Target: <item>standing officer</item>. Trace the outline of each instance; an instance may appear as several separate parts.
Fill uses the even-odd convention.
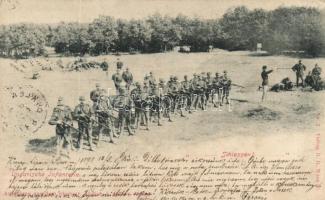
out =
[[[119,58],[118,58],[116,63],[117,69],[121,70],[123,66],[124,65],[122,61],[121,62]]]
[[[229,104],[229,96],[231,88],[231,79],[228,77],[227,72],[225,69],[224,74],[222,78],[222,83],[221,81],[223,89],[222,104],[223,104],[225,98],[226,100],[226,104]]]
[[[149,74],[148,79],[149,83],[149,87],[150,85],[152,87],[155,83],[156,85],[156,78],[155,78],[153,73],[152,70]]]
[[[85,103],[85,98],[82,96],[79,97],[80,104],[75,107],[74,112],[74,116],[77,121],[78,121],[78,127],[79,131],[78,136],[78,142],[77,142],[79,150],[80,148],[81,150],[83,145],[83,141],[84,133],[87,137],[88,142],[90,149],[90,151],[93,151],[92,138],[92,130],[94,118],[94,113],[92,107],[88,104]]]
[[[56,151],[56,156],[59,156],[65,142],[68,144],[68,155],[70,151],[70,150],[74,150],[73,146],[71,134],[71,129],[73,125],[72,118],[72,111],[69,106],[63,104],[63,98],[59,96],[57,105],[53,110],[53,112],[49,121],[50,126],[51,125],[56,125],[56,146],[57,144]]]
[[[221,82],[222,81],[221,76],[220,78],[218,71],[217,73],[216,71],[215,76],[213,80],[213,85],[214,91],[213,98],[212,102],[213,100],[214,107],[220,107],[221,105],[221,100],[223,92],[223,88]]]
[[[268,78],[269,74],[273,72],[273,70],[268,70],[267,72],[267,67],[265,64],[262,68],[262,74],[261,72],[262,82],[263,93],[262,98],[262,102],[266,99],[268,88],[268,82],[269,84]]]
[[[306,71],[306,66],[302,64],[302,62],[300,59],[297,65],[296,63],[292,68],[293,71],[296,72],[296,84],[297,88],[299,84],[299,79],[301,80],[303,88],[304,86],[304,79],[303,77],[305,69]]]
[[[125,68],[127,69],[122,73],[122,77],[126,84],[126,88],[129,92],[129,89],[133,82],[133,76],[131,72],[130,73],[129,68]]]
[[[123,78],[120,72],[121,69],[118,68],[115,74],[112,75],[112,79],[114,83],[116,89],[116,93],[117,95],[119,94],[119,90],[121,86],[121,84],[123,80]]]

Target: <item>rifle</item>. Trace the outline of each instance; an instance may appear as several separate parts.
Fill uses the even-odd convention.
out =
[[[230,85],[236,86],[241,88],[245,88],[245,87],[238,84],[233,83]]]

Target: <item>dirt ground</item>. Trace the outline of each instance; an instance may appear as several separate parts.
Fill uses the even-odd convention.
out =
[[[184,153],[196,151],[193,147],[203,149],[211,153],[223,151],[252,151],[257,148],[274,148],[274,154],[286,151],[302,152],[311,147],[314,139],[314,134],[324,130],[324,107],[325,91],[315,92],[297,90],[286,92],[269,92],[267,102],[260,103],[262,92],[257,90],[261,82],[260,74],[262,65],[266,65],[270,68],[274,67],[291,67],[299,60],[295,58],[278,56],[254,56],[247,52],[227,52],[222,50],[211,53],[192,53],[188,54],[174,53],[149,54],[145,55],[123,55],[119,57],[134,75],[135,80],[142,81],[144,75],[152,71],[157,78],[167,79],[172,73],[182,80],[185,74],[192,78],[192,73],[209,72],[217,72],[222,73],[225,69],[234,83],[244,86],[244,88],[233,86],[231,92],[231,112],[225,105],[220,111],[210,106],[207,111],[199,111],[182,118],[174,115],[174,122],[163,121],[162,127],[151,124],[150,131],[141,130],[137,132],[135,136],[127,136],[126,133],[117,140],[116,144],[105,143],[94,152],[87,151],[87,145],[83,151],[73,153],[84,155],[102,153],[110,151],[118,152],[125,150],[141,152],[151,151]],[[16,85],[31,85],[45,95],[48,105],[48,113],[44,124],[37,132],[24,134],[3,129],[1,135],[1,142],[7,154],[18,154],[32,156],[36,154],[40,156],[48,157],[52,155],[54,146],[53,139],[55,132],[54,128],[47,123],[59,96],[64,96],[66,104],[73,108],[78,102],[78,97],[84,94],[90,104],[89,94],[98,82],[105,88],[114,88],[111,78],[116,68],[114,63],[118,57],[112,55],[88,58],[88,60],[95,60],[102,61],[105,57],[110,64],[108,75],[99,69],[76,72],[63,72],[57,68],[52,71],[40,71],[40,78],[36,80],[30,78],[32,69],[25,73],[18,71],[9,64],[16,62],[9,59],[0,59],[1,77],[1,87]],[[270,76],[270,85],[280,82],[283,78],[288,77],[293,81],[295,80],[294,73],[290,70],[275,70]],[[324,70],[325,62],[324,57],[316,59],[302,59],[309,71],[317,62]],[[65,63],[71,62],[74,58],[60,58],[54,57],[49,59],[55,63],[59,58]],[[6,106],[11,104],[2,98],[1,105]],[[9,123],[18,119],[1,118]],[[306,142],[311,144],[299,149]],[[114,93],[114,89],[110,90]]]

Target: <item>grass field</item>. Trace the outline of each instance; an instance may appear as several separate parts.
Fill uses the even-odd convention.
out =
[[[300,137],[305,137],[323,129],[323,117],[325,92],[309,92],[298,90],[287,92],[270,92],[267,101],[263,105],[260,101],[262,93],[256,90],[262,81],[260,75],[262,64],[271,67],[291,67],[299,60],[295,58],[279,56],[251,56],[249,52],[227,52],[222,50],[211,53],[192,53],[188,54],[174,53],[149,54],[145,55],[123,55],[119,57],[124,63],[124,67],[129,67],[136,80],[142,81],[145,74],[153,71],[156,77],[167,79],[171,74],[176,75],[182,80],[185,74],[191,77],[194,72],[198,73],[203,72],[222,73],[225,69],[234,83],[244,86],[244,90],[233,86],[230,94],[232,99],[230,113],[225,105],[220,112],[210,107],[207,111],[199,111],[184,118],[176,117],[174,122],[170,123],[164,120],[162,129],[152,124],[149,131],[139,130],[135,136],[122,136],[114,145],[108,143],[99,148],[98,152],[117,151],[127,149],[141,151],[160,150],[168,152],[173,150],[186,151],[195,146],[200,146],[205,149],[222,147],[228,149],[237,150],[238,146],[232,146],[231,140],[242,141],[241,148],[248,149],[261,145],[253,141],[269,141],[268,145],[273,146],[283,144],[284,141],[291,142],[291,136]],[[63,96],[67,105],[74,107],[78,102],[78,96],[83,95],[89,98],[89,92],[95,87],[95,83],[100,82],[104,88],[114,88],[111,76],[115,71],[116,67],[111,63],[116,61],[117,56],[102,56],[88,59],[101,61],[105,57],[110,64],[108,76],[102,70],[92,70],[77,72],[63,72],[57,69],[50,71],[41,71],[39,80],[30,80],[31,74],[19,72],[9,64],[15,61],[7,59],[0,59],[1,75],[1,86],[20,85],[31,85],[41,91],[45,96],[49,104],[48,111],[50,115],[53,108],[56,104],[58,96]],[[6,131],[0,136],[4,137],[2,141],[5,145],[12,145],[16,144],[25,148],[16,148],[17,153],[29,150],[42,153],[42,149],[33,148],[28,144],[31,139],[44,139],[44,143],[55,134],[53,127],[46,123],[36,133],[21,135]],[[295,80],[294,73],[290,70],[276,70],[270,76],[270,85],[280,82],[285,77]],[[310,71],[316,62],[321,67],[325,66],[325,58],[304,59],[303,62],[307,67]],[[65,63],[71,62],[73,58],[60,58]],[[59,58],[49,58],[54,62]],[[3,106],[11,102],[1,102]],[[85,150],[85,154],[92,153]],[[18,119],[5,119],[9,121]],[[38,148],[48,148],[44,146]]]

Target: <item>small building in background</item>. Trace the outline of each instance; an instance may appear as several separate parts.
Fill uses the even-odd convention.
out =
[[[262,43],[257,43],[257,47],[256,51],[259,52],[263,51],[262,50]]]

